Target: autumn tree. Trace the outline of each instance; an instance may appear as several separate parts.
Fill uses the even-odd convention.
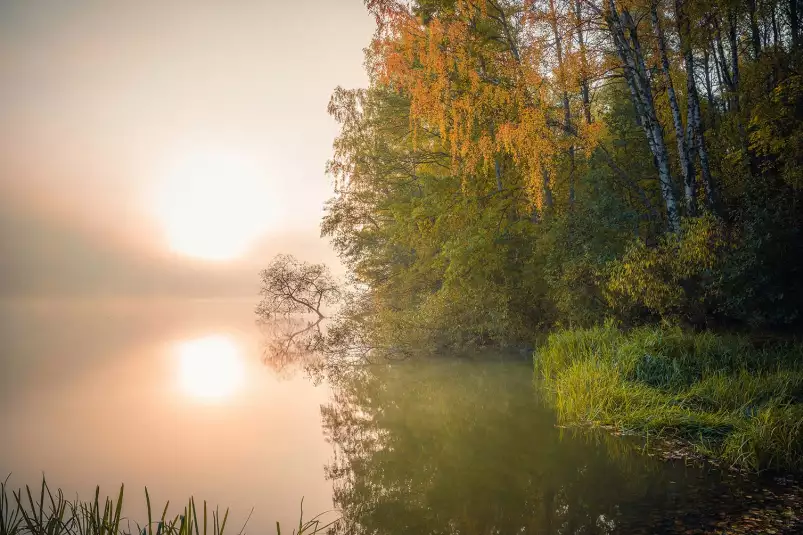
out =
[[[341,128],[328,169],[336,188],[321,225],[352,277],[361,305],[342,308],[338,343],[356,355],[379,352],[401,356],[485,345],[526,348],[540,331],[558,325],[590,325],[611,317],[628,324],[663,320],[776,327],[800,321],[799,304],[803,297],[798,268],[784,256],[801,249],[801,160],[797,156],[803,94],[796,74],[800,61],[797,2],[781,5],[743,0],[446,0],[370,0],[365,3],[378,24],[366,55],[370,86],[354,90],[337,88],[328,109]]]

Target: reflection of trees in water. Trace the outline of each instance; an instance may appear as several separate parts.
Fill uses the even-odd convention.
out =
[[[291,316],[272,320],[260,321],[259,325],[263,338],[263,362],[278,373],[285,372],[301,367],[308,367],[316,359],[317,348],[321,345],[323,337],[322,324],[323,318],[316,318]]]
[[[372,361],[371,354],[375,349],[383,349],[387,358],[391,360],[396,356],[391,349],[374,347],[369,341],[370,326],[376,314],[367,292],[354,288],[347,291],[333,278],[326,265],[303,262],[289,255],[277,255],[261,273],[260,301],[255,310],[265,338],[264,362],[279,371],[303,366],[315,379],[327,378],[333,381]],[[337,306],[337,312],[325,330],[326,310]]]
[[[604,499],[586,500],[586,486],[639,483],[618,470],[599,471],[598,460],[589,458],[586,448],[577,450],[557,439],[547,412],[533,414],[536,406],[525,368],[516,369],[524,378],[504,366],[441,366],[425,370],[401,368],[384,370],[380,377],[368,377],[339,389],[333,404],[323,408],[324,425],[335,447],[335,457],[326,474],[334,481],[336,504],[344,511],[344,530],[353,533],[569,533],[581,525],[595,527],[598,520],[617,517],[616,502]]]
[[[295,315],[269,320],[262,320],[258,322],[263,338],[263,362],[278,373],[287,373],[303,369],[316,381],[326,379],[331,383],[336,383],[359,372],[369,364],[374,364],[367,351],[357,345],[359,351],[351,351],[341,344],[342,325],[328,323],[327,318],[301,317]],[[377,360],[390,361],[390,358],[383,357]]]
[[[290,255],[277,255],[266,268],[260,272],[261,284],[260,293],[261,299],[255,310],[264,338],[263,361],[279,373],[298,366],[309,367],[315,362],[314,358],[324,343],[324,333],[322,329],[325,308],[340,301],[341,290],[325,265],[302,262]]]
[[[265,361],[278,371],[301,365],[317,377],[327,377],[334,383],[335,399],[321,410],[325,429],[334,447],[334,458],[326,473],[333,482],[335,503],[344,515],[336,531],[349,534],[398,533],[422,534],[439,533],[483,534],[541,533],[558,534],[595,533],[671,533],[683,528],[674,523],[716,496],[727,496],[727,488],[711,484],[674,485],[688,475],[665,469],[631,453],[629,443],[601,434],[583,434],[581,439],[568,432],[556,432],[553,414],[537,402],[529,367],[492,364],[471,365],[457,361],[371,367],[364,365],[380,359],[407,359],[410,349],[380,341],[397,339],[396,333],[384,333],[374,302],[366,292],[343,293],[324,267],[279,255],[262,274],[262,300],[257,308],[265,336]],[[324,331],[323,305],[341,304],[339,311]],[[714,510],[725,510],[721,501]]]
[[[585,434],[592,442],[555,431],[552,414],[538,405],[526,368],[507,365],[451,364],[387,367],[370,375],[366,373],[338,385],[332,403],[322,408],[324,428],[334,447],[334,458],[327,468],[327,477],[333,481],[335,505],[341,509],[344,520],[338,529],[343,533],[460,533],[464,534],[519,533],[650,533],[656,531],[654,521],[673,523],[678,508],[698,506],[699,496],[682,497],[688,490],[669,482],[675,475],[643,457],[634,455],[626,441]]]

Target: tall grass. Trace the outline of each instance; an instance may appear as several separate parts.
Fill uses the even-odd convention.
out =
[[[758,471],[767,468],[803,471],[803,345],[787,343],[754,348],[746,338],[705,333],[688,333],[676,328],[641,328],[626,333],[607,326],[595,328],[554,333],[535,353],[535,367],[555,406],[562,422],[610,425],[645,433],[683,438],[696,445],[702,452],[720,457],[735,465]]]
[[[210,509],[205,500],[201,508],[192,497],[183,506],[182,512],[173,516],[168,516],[169,501],[158,511],[153,511],[147,487],[145,493],[148,521],[143,525],[133,524],[122,516],[125,487],[121,486],[116,498],[106,497],[101,499],[98,487],[91,501],[67,500],[60,488],[54,494],[43,477],[40,488],[34,493],[28,485],[23,489],[9,491],[8,480],[0,482],[0,535],[227,535],[228,510]],[[321,520],[322,514],[305,521],[302,501],[298,524],[292,531],[292,535],[315,535],[327,532],[337,521],[325,522]],[[276,522],[276,534],[281,535],[281,525]],[[236,534],[244,535],[246,524]]]

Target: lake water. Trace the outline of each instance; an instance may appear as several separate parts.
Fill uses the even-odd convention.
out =
[[[126,514],[143,519],[142,489],[147,485],[155,502],[179,503],[190,495],[231,509],[235,526],[254,508],[247,533],[273,533],[276,519],[288,527],[297,521],[300,499],[311,515],[337,506],[344,518],[341,533],[429,534],[598,533],[694,533],[717,529],[743,518],[758,504],[784,513],[791,505],[759,480],[746,481],[715,469],[686,466],[682,461],[666,463],[638,453],[636,443],[604,433],[561,431],[533,385],[528,364],[445,362],[374,369],[370,374],[332,386],[314,385],[302,375],[276,374],[262,363],[263,334],[254,323],[252,302],[5,303],[0,320],[0,474],[12,472],[11,485],[37,482],[43,474],[68,494],[90,497],[97,483],[103,492],[114,493],[122,481],[126,484]]]
[[[327,387],[313,385],[302,376],[277,376],[262,363],[262,337],[254,322],[253,302],[118,302],[100,303],[5,303],[0,324],[0,416],[4,436],[0,442],[0,474],[12,473],[12,486],[38,481],[44,471],[50,485],[63,487],[68,496],[92,497],[96,485],[114,495],[122,482],[126,485],[126,513],[137,519],[143,519],[145,484],[154,503],[180,503],[191,495],[231,509],[232,519],[243,521],[254,506],[249,532],[264,533],[278,520],[287,526],[296,521],[302,496],[307,511],[331,510],[332,485],[322,475],[333,451],[322,432],[320,407],[331,395]],[[216,391],[215,375],[221,375],[228,387]]]

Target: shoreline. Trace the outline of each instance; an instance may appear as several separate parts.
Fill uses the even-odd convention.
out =
[[[720,473],[722,477],[737,480],[736,493],[727,497],[743,506],[741,513],[719,511],[719,519],[709,521],[697,528],[686,529],[685,533],[700,535],[742,534],[763,533],[774,535],[795,535],[803,531],[803,482],[797,474],[785,474],[768,470],[759,473],[753,472],[741,467],[724,463],[718,458],[698,451],[693,442],[676,438],[658,437],[648,437],[644,434],[609,425],[588,422],[568,425],[558,424],[557,428],[584,432],[597,431],[612,435],[621,440],[632,439],[643,441],[643,446],[633,448],[634,452],[652,458],[661,463],[681,463],[699,468],[710,468]]]

